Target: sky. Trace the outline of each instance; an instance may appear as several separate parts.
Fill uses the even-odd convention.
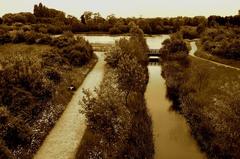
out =
[[[75,16],[79,18],[81,14],[85,11],[99,12],[104,18],[108,15],[113,14],[118,17],[165,17],[188,16],[192,17],[200,15],[203,16],[216,15],[227,16],[232,15],[236,15],[240,9],[240,0],[40,0],[0,0],[0,17],[6,13],[28,12],[32,12],[34,4],[37,4],[41,2],[49,8],[53,8],[64,11],[67,15],[71,15]]]

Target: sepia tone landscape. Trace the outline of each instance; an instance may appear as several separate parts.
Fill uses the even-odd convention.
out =
[[[209,14],[206,8],[202,6],[206,13],[202,16],[192,10],[186,10],[188,16],[178,15],[183,8],[176,1],[174,13],[160,12],[152,13],[151,9],[136,9],[141,5],[145,5],[145,1],[136,2],[135,10],[126,11],[132,3],[123,0],[125,4],[119,7],[121,11],[117,10],[118,16],[114,15],[114,9],[118,2],[114,5],[113,1],[103,8],[104,16],[101,15],[101,9],[97,12],[87,10],[76,16],[75,8],[84,9],[89,2],[72,3],[76,7],[54,8],[41,2],[34,3],[29,11],[25,6],[27,2],[15,2],[16,11],[8,12],[7,2],[0,2],[2,16],[0,18],[0,159],[173,159],[240,159],[240,10],[235,10],[233,15],[223,14]],[[64,6],[67,2],[59,1],[58,6]],[[220,0],[216,8],[220,6],[224,0]],[[26,11],[18,13],[19,8]],[[66,12],[72,10],[73,16]],[[142,14],[134,17],[133,13]],[[202,4],[208,4],[203,0]]]

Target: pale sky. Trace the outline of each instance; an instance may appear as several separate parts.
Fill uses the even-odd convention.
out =
[[[111,14],[114,14],[118,17],[141,17],[165,17],[188,16],[194,16],[201,15],[205,16],[214,15],[219,15],[223,16],[236,15],[240,9],[240,0],[40,0],[0,0],[0,17],[6,13],[27,12],[32,12],[34,4],[42,3],[50,8],[53,8],[64,11],[67,14],[73,15],[79,18],[81,14],[85,11],[89,11],[98,12],[104,17]]]

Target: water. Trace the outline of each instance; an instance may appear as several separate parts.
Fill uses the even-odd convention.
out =
[[[101,35],[92,35],[78,34],[82,36],[91,43],[104,44],[114,44],[115,42],[115,40],[119,40],[121,38],[127,38],[128,40],[129,36],[117,36]],[[161,44],[166,38],[170,38],[169,37],[168,35],[155,35],[151,36],[147,36],[145,37],[148,45],[150,49],[159,49],[161,45]]]
[[[146,94],[147,106],[152,118],[154,139],[155,153],[154,158],[157,159],[203,159],[206,157],[200,151],[195,141],[190,134],[190,130],[184,118],[180,115],[170,110],[171,104],[172,104],[166,97],[166,88],[165,81],[161,75],[161,66],[148,66],[149,72],[149,82],[147,88]]]

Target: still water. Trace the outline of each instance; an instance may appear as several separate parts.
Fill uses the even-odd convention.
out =
[[[165,81],[161,75],[161,66],[148,66],[149,72],[149,81],[146,92],[145,96],[147,101],[147,106],[150,114],[152,118],[154,139],[155,153],[154,158],[157,159],[203,159],[206,157],[200,151],[195,140],[191,137],[190,130],[184,118],[180,115],[170,110],[171,104],[172,104],[166,97],[166,88]]]
[[[104,44],[114,44],[115,42],[115,40],[119,40],[121,38],[127,38],[128,40],[129,36],[117,36],[101,35],[92,35],[78,34],[82,36],[91,43]],[[163,40],[169,37],[168,35],[155,35],[151,36],[147,36],[145,37],[148,45],[150,49],[158,49],[160,48],[160,44],[164,41]]]

